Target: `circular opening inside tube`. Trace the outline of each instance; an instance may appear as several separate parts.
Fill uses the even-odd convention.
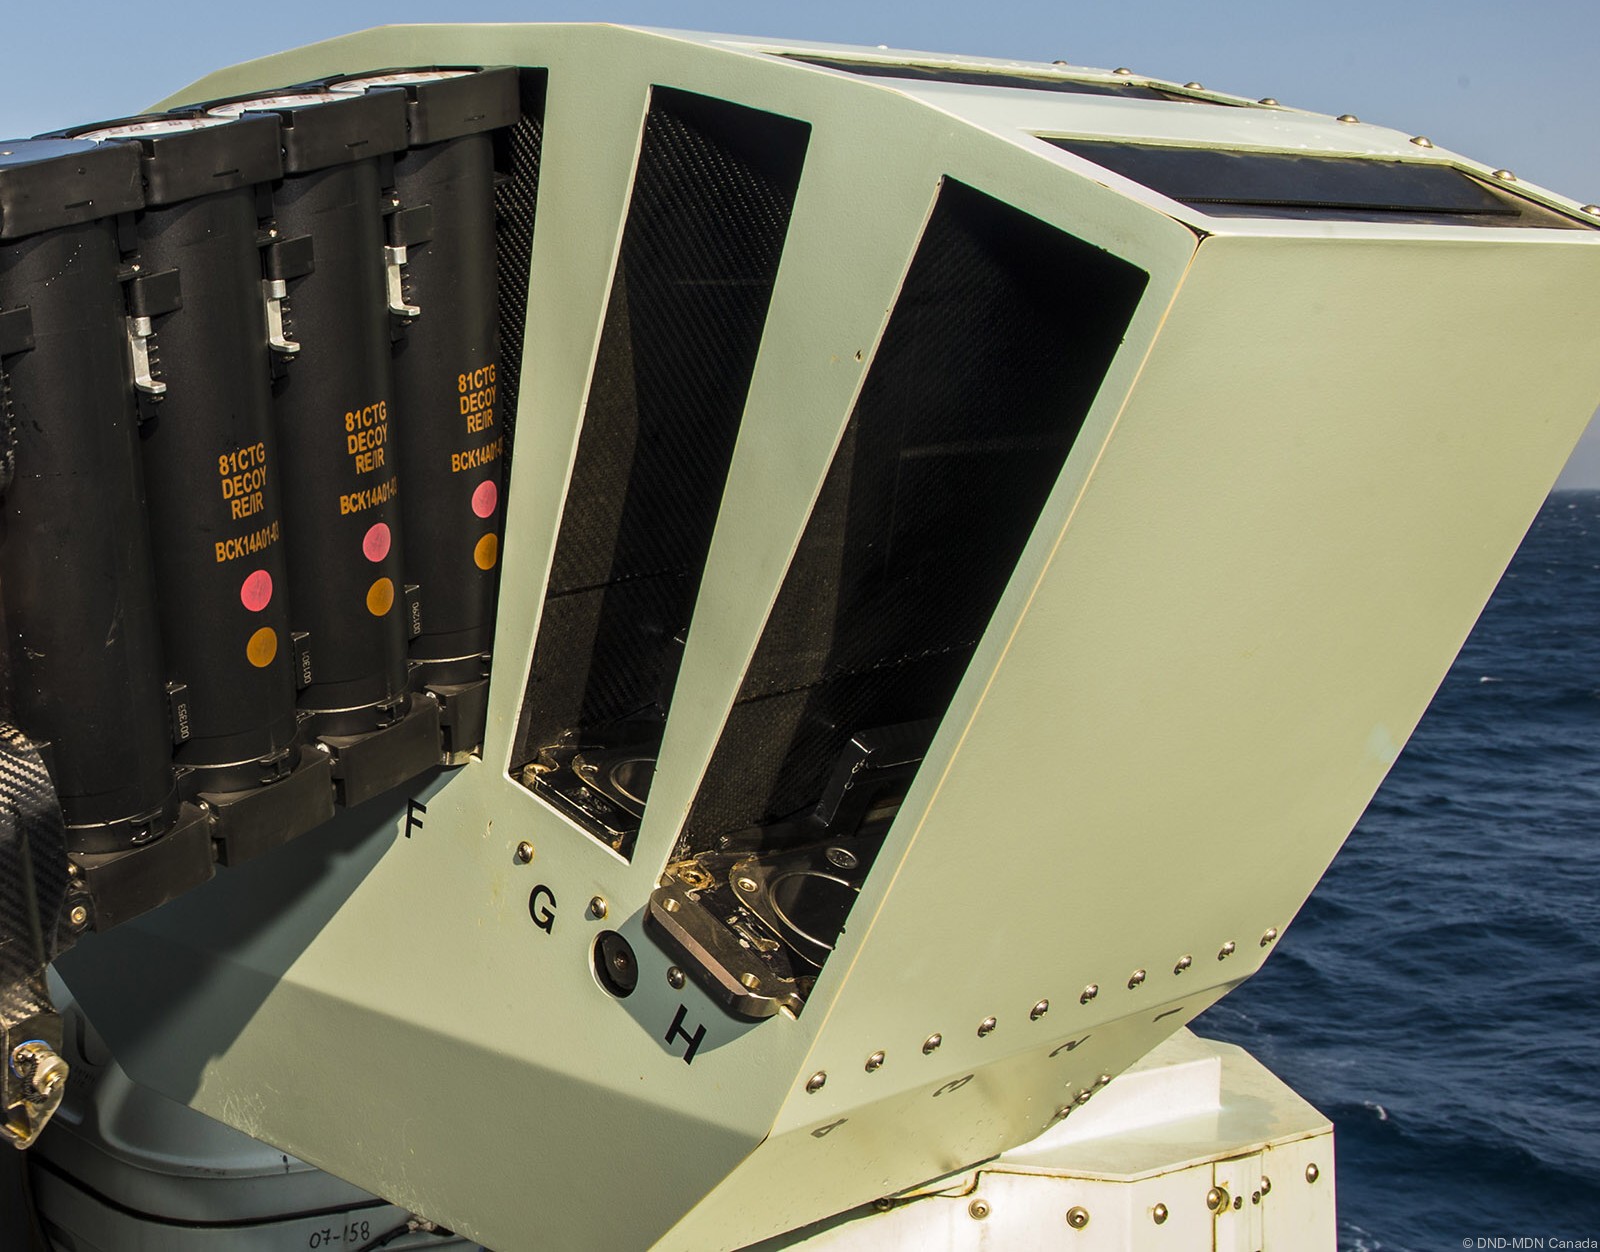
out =
[[[596,939],[593,950],[593,963],[597,980],[608,993],[617,998],[625,998],[633,993],[638,983],[638,967],[634,952],[628,941],[617,932],[608,930],[601,933]]]
[[[778,920],[801,938],[827,951],[833,950],[857,894],[857,889],[840,878],[803,869],[778,876],[767,885],[768,897]]]

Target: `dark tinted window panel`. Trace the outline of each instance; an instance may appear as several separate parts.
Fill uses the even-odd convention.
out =
[[[517,742],[523,778],[546,799],[614,849],[630,855],[757,355],[810,130],[801,122],[683,92],[657,88],[653,94],[551,575]]]
[[[536,211],[542,143],[542,126],[547,76],[544,70],[525,69],[520,72],[520,118],[513,127],[496,135],[496,170],[506,172],[496,187],[496,240],[497,294],[500,358],[497,386],[508,449],[514,437],[526,315],[534,219]]]
[[[820,67],[863,76],[894,79],[1125,98],[1165,100],[1232,107],[1228,102],[1205,99],[1164,91],[1152,85],[1136,82],[1121,83],[1064,79],[1057,77],[1035,77],[1021,74],[902,64],[883,64],[856,62],[811,56],[787,55],[789,59]]]
[[[699,855],[735,831],[804,815],[816,806],[853,736],[921,723],[926,738],[946,711],[1131,320],[1147,276],[1128,264],[962,184],[946,181],[691,812],[678,856]]]
[[[1338,220],[1395,221],[1490,226],[1521,226],[1581,228],[1582,224],[1490,185],[1444,164],[1146,145],[1044,137],[1050,143],[1174,199],[1214,215]]]

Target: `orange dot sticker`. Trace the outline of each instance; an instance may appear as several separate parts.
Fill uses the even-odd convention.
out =
[[[370,585],[366,597],[366,605],[371,614],[381,617],[389,611],[394,601],[394,586],[390,578],[380,578]]]
[[[248,640],[246,649],[247,657],[251,664],[258,668],[264,668],[272,663],[276,656],[278,643],[275,631],[269,627],[262,627],[253,633]]]
[[[479,569],[486,571],[492,569],[496,563],[498,555],[498,540],[496,534],[490,533],[482,536],[475,546],[473,555],[475,563]]]

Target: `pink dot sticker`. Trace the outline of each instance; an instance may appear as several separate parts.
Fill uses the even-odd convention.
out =
[[[253,612],[259,612],[265,609],[271,601],[273,590],[272,578],[266,569],[258,569],[247,576],[241,586],[240,595],[241,601],[245,608]]]
[[[362,549],[365,556],[369,561],[376,562],[382,561],[389,553],[391,545],[391,534],[389,526],[385,523],[379,522],[371,526],[367,531],[362,542]]]
[[[487,519],[494,513],[498,502],[498,489],[494,480],[485,480],[476,487],[471,499],[472,511],[480,518]]]

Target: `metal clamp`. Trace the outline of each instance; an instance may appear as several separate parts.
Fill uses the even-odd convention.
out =
[[[66,1062],[44,1041],[35,1039],[20,1044],[12,1050],[9,1060],[12,1070],[24,1085],[23,1098],[16,1104],[6,1109],[4,1122],[0,1124],[0,1134],[17,1149],[25,1149],[33,1143],[58,1109],[64,1095],[70,1070]]]
[[[300,351],[300,344],[287,338],[283,310],[283,302],[287,296],[287,280],[267,278],[262,281],[262,287],[269,346],[271,350],[285,356],[292,356]]]
[[[401,269],[407,262],[407,246],[403,245],[384,245],[384,259],[386,271],[386,287],[388,308],[392,314],[409,320],[420,316],[422,310],[417,306],[406,303],[403,291]]]
[[[149,348],[149,340],[154,334],[151,316],[128,316],[127,320],[127,334],[132,362],[134,387],[140,392],[151,397],[162,397],[167,391],[166,383],[153,377]]]

